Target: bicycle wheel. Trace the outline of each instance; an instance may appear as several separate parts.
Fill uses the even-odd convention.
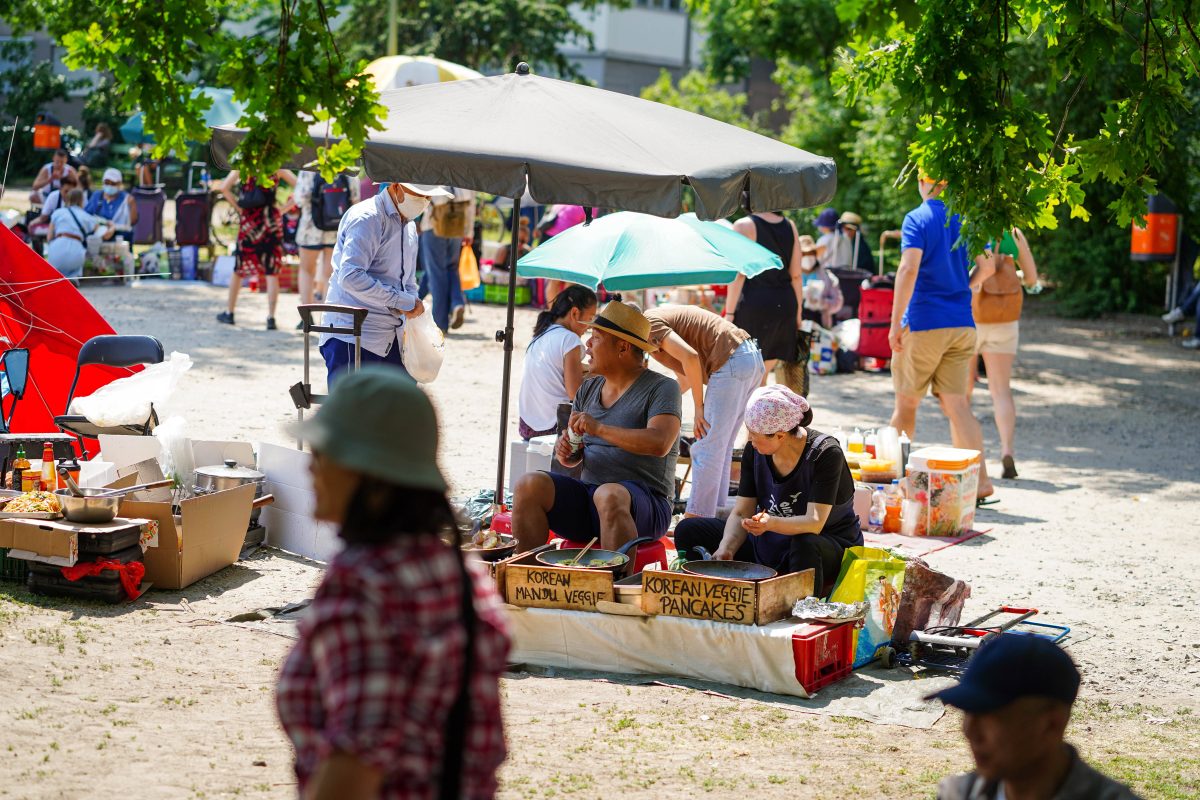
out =
[[[240,213],[237,207],[229,203],[227,199],[216,192],[211,204],[210,219],[210,238],[214,244],[228,247],[232,247],[236,244],[238,231],[240,226]]]

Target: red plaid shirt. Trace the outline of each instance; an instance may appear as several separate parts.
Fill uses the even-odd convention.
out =
[[[447,717],[455,698],[463,670],[464,630],[460,623],[461,577],[457,555],[434,536],[404,537],[383,546],[351,546],[334,558],[299,629],[299,641],[284,664],[276,693],[280,720],[296,751],[295,769],[302,791],[320,762],[337,750],[351,755],[384,773],[380,800],[428,800],[437,796]],[[476,614],[475,662],[470,671],[470,711],[463,758],[462,798],[492,798],[496,790],[495,772],[505,758],[498,680],[505,667],[509,643],[503,613],[489,578],[471,561]]]

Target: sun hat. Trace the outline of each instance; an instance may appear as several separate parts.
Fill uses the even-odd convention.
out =
[[[814,226],[819,228],[823,227],[832,228],[837,224],[838,219],[838,215],[835,209],[831,208],[825,208],[814,221]]]
[[[295,433],[332,461],[367,475],[404,487],[445,492],[447,484],[437,465],[438,429],[436,414],[427,396],[407,374],[393,367],[369,365],[340,378],[314,417],[292,427]]]
[[[599,329],[624,340],[649,353],[660,349],[650,341],[651,326],[649,320],[641,313],[623,302],[615,300],[608,303],[588,326]]]
[[[122,174],[117,168],[109,167],[104,172],[102,176],[102,181],[112,181],[118,183],[123,183],[123,178]]]
[[[798,236],[798,242],[800,253],[815,252],[817,248],[813,237],[807,234]]]
[[[408,191],[431,198],[437,197],[442,198],[451,198],[454,196],[452,192],[439,185],[398,182],[398,184]]]
[[[847,211],[842,214],[837,221],[838,224],[851,226],[857,229],[861,227],[862,223],[862,218],[856,213]]]
[[[958,684],[930,695],[926,699],[937,699],[970,713],[987,713],[998,710],[1023,697],[1045,697],[1071,705],[1076,698],[1081,680],[1080,673],[1068,654],[1051,641],[1036,635],[1013,633],[1006,633],[984,643],[968,662],[967,668]]]
[[[781,432],[793,430],[799,426],[806,426],[812,421],[813,413],[810,405],[804,397],[779,384],[774,384],[755,389],[746,405],[745,424],[750,431],[762,435],[770,435]]]

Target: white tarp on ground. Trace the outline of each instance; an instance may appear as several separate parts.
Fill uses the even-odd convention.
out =
[[[663,616],[637,617],[573,611],[508,607],[513,643],[510,663],[588,671],[583,677],[601,678],[595,672],[663,676],[660,682],[774,704],[806,712],[855,717],[878,723],[928,729],[944,714],[941,702],[923,700],[924,696],[954,683],[944,676],[916,681],[908,670],[863,669],[809,697],[796,679],[791,636],[799,622],[783,621],[764,626],[748,626]]]

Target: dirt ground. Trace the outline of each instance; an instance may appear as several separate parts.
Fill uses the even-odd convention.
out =
[[[1085,323],[1053,317],[1043,300],[1026,315],[1015,384],[1019,413],[1016,481],[997,481],[999,504],[981,512],[978,523],[988,534],[929,557],[933,566],[972,583],[968,615],[1007,603],[1038,606],[1043,619],[1072,627],[1071,651],[1086,677],[1070,736],[1089,760],[1155,799],[1200,796],[1200,643],[1188,630],[1198,605],[1195,486],[1200,437],[1200,357],[1177,348],[1151,318],[1125,317]],[[282,636],[225,622],[233,614],[307,597],[320,578],[320,565],[275,550],[263,552],[183,591],[151,592],[139,603],[115,607],[37,599],[11,583],[0,583],[0,672],[9,691],[0,709],[0,798],[145,796],[156,798],[287,797],[294,794],[289,747],[275,720],[272,699],[275,674],[292,641]],[[605,682],[519,673],[507,677],[503,686],[510,757],[502,772],[502,797],[649,797],[672,791],[720,797],[932,796],[938,778],[970,764],[952,711],[930,731],[875,725],[621,679]],[[285,388],[299,379],[303,354],[291,295],[280,302],[280,331],[265,332],[265,297],[244,295],[234,329],[214,323],[225,291],[204,285],[144,281],[132,287],[86,288],[85,294],[121,333],[150,333],[196,361],[170,411],[185,416],[192,436],[289,443],[282,426],[295,417]],[[447,363],[430,391],[441,412],[443,466],[461,493],[494,483],[502,352],[492,333],[503,324],[500,308],[477,306],[448,342]],[[861,373],[813,379],[816,428],[879,426],[890,416],[889,376]],[[949,442],[948,428],[932,403],[921,410],[915,445]],[[994,467],[998,444],[985,388],[975,400]],[[515,376],[532,327],[533,313],[518,313]]]

